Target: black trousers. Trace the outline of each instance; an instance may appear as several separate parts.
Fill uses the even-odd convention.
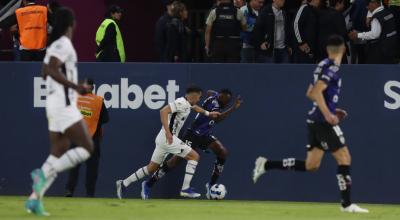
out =
[[[86,161],[86,196],[90,197],[94,197],[95,193],[96,184],[98,176],[98,172],[100,157],[100,138],[96,137],[98,138],[93,138],[94,144],[95,146],[94,151],[90,158]],[[79,174],[80,164],[74,168],[70,170],[69,175],[69,177],[66,185],[66,189],[69,193],[73,194],[76,188],[78,182]]]
[[[212,56],[212,62],[219,63],[239,63],[240,61],[241,45],[240,39],[222,38],[216,38],[214,41],[213,45]]]
[[[294,61],[295,63],[304,64],[312,64],[316,63],[316,59],[315,54],[309,54],[305,53],[298,48],[295,48],[294,53]]]
[[[20,50],[20,55],[21,61],[43,61],[44,58],[46,53],[46,50]]]

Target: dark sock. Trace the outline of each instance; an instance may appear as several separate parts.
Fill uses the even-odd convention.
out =
[[[341,201],[342,207],[348,207],[350,204],[351,206],[351,186],[352,184],[350,172],[350,166],[344,165],[339,165],[337,171],[337,175],[338,183],[341,194]]]
[[[214,165],[214,169],[209,184],[210,186],[215,185],[219,177],[223,171],[224,166],[225,162],[225,159],[217,158]]]
[[[166,162],[164,162],[160,168],[154,173],[148,181],[146,181],[146,185],[151,188],[156,182],[160,179],[169,171],[169,167],[168,167]]]
[[[306,161],[297,160],[294,158],[287,158],[280,161],[267,161],[266,165],[265,163],[265,168],[266,170],[273,169],[290,170],[301,171],[306,171],[305,162]]]

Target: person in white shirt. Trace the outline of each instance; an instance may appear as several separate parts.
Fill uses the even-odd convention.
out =
[[[371,16],[371,30],[367,32],[358,33],[357,31],[353,31],[349,33],[349,38],[355,41],[359,39],[367,41],[367,57],[366,63],[371,64],[388,64],[395,63],[395,57],[397,46],[397,38],[398,34],[396,30],[396,25],[395,21],[394,16],[391,12],[382,5],[380,0],[366,0],[368,4],[367,7],[370,13],[368,16]]]
[[[152,174],[159,169],[160,166],[169,153],[183,158],[187,160],[186,170],[184,180],[180,194],[182,197],[195,198],[200,197],[200,194],[195,192],[190,183],[194,174],[200,157],[196,151],[195,151],[183,141],[178,138],[178,135],[187,118],[192,110],[196,112],[212,118],[216,118],[222,113],[216,112],[209,112],[198,106],[196,104],[200,99],[203,91],[199,88],[194,86],[187,88],[185,97],[178,98],[174,102],[170,103],[160,110],[160,114],[162,125],[161,129],[155,140],[156,146],[149,164],[139,169],[128,177],[123,180],[116,180],[117,197],[122,200],[123,191],[131,184],[147,176]]]
[[[49,135],[51,147],[49,156],[41,168],[32,171],[31,176],[33,180],[32,193],[25,205],[26,210],[30,213],[38,215],[49,215],[45,210],[42,201],[44,194],[51,185],[59,173],[69,169],[88,159],[93,151],[93,143],[81,114],[77,107],[77,93],[84,94],[89,93],[89,87],[86,85],[78,85],[78,74],[76,66],[77,58],[76,52],[71,41],[75,27],[75,21],[73,12],[67,8],[60,8],[55,15],[55,22],[50,41],[51,43],[47,50],[42,70],[43,77],[46,81],[47,98],[46,99],[46,112],[48,120]],[[69,150],[70,142],[76,143],[77,147]]]

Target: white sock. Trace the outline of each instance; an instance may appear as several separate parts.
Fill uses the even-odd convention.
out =
[[[134,173],[124,180],[123,179],[123,184],[126,188],[127,187],[132,183],[137,181],[149,175],[148,171],[147,166],[146,166],[139,169]]]
[[[54,176],[58,173],[59,173],[74,167],[79,164],[87,160],[90,156],[90,154],[85,148],[81,147],[77,147],[67,151],[67,152],[63,154],[60,158],[56,160],[51,164],[53,166],[46,167],[43,171],[47,179],[48,177]]]
[[[184,181],[182,186],[182,190],[185,190],[189,188],[190,186],[191,181],[195,172],[196,168],[198,164],[198,162],[193,160],[189,160],[187,163],[185,174]]]
[[[44,173],[49,173],[52,175],[47,177],[46,185],[45,185],[42,195],[36,195],[35,191],[34,193],[33,191],[29,198],[32,199],[38,199],[44,195],[44,194],[54,181],[57,175],[53,170],[54,170],[53,165],[54,162],[58,160],[58,158],[50,154],[44,163],[41,168]]]

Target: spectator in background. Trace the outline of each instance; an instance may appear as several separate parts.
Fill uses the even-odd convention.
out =
[[[106,13],[105,19],[101,24],[96,33],[96,42],[97,46],[96,53],[96,60],[99,62],[125,62],[126,58],[124,45],[123,38],[121,32],[117,23],[121,20],[123,10],[119,6],[113,5],[108,9],[107,15]]]
[[[188,62],[188,34],[189,36],[188,29],[184,23],[188,18],[188,12],[186,6],[182,3],[177,1],[173,3],[172,15],[173,13],[172,19],[168,22],[167,26],[166,35],[166,42],[164,54],[165,60],[162,61],[169,62]]]
[[[352,5],[352,8],[350,12],[350,19],[352,23],[352,30],[356,30],[358,32],[365,32],[369,30],[369,28],[367,24],[367,16],[368,12],[367,5],[365,0],[355,0]],[[351,48],[351,63],[354,64],[358,63],[359,64],[365,64],[366,60],[366,42],[359,39],[358,40],[350,42]]]
[[[55,17],[54,17],[57,10],[61,7],[60,3],[56,0],[50,0],[47,5],[48,11],[48,37],[49,37],[53,29],[53,28]]]
[[[109,122],[109,117],[107,109],[105,105],[102,97],[98,96],[93,93],[94,87],[94,83],[92,79],[86,79],[85,82],[90,89],[90,93],[87,94],[78,98],[77,105],[82,114],[94,143],[94,150],[90,158],[86,162],[86,195],[89,197],[94,197],[95,193],[95,189],[97,180],[100,156],[100,144],[103,137],[103,130],[102,125]],[[80,164],[74,168],[70,170],[69,175],[68,181],[66,187],[66,197],[72,197],[74,193],[78,180],[79,176],[79,172]]]
[[[316,61],[317,44],[318,24],[318,19],[317,10],[320,5],[320,0],[303,0],[302,4],[296,14],[294,22],[294,31],[296,43],[294,47],[295,61],[297,63],[315,63]]]
[[[242,43],[241,56],[241,63],[252,63],[256,62],[256,54],[255,50],[254,45],[252,42],[253,36],[253,32],[256,21],[259,14],[259,10],[263,7],[264,1],[265,0],[248,0],[248,3],[240,9],[243,12],[247,22],[246,29],[247,30],[242,31],[241,34]]]
[[[383,7],[380,0],[366,0],[368,4],[367,6],[369,11],[372,15],[371,30],[367,32],[358,33],[357,31],[350,32],[349,37],[354,41],[358,39],[365,40],[367,41],[367,49],[366,53],[367,58],[366,63],[371,64],[392,64],[396,63],[395,56],[397,52],[398,38],[396,30],[396,25],[394,15],[387,9]]]
[[[163,16],[161,16],[158,20],[156,24],[155,33],[155,41],[156,49],[159,55],[160,61],[165,61],[166,59],[167,58],[163,57],[165,55],[166,37],[167,24],[169,23],[173,16],[173,4],[175,0],[168,0],[166,3],[166,11]]]
[[[398,41],[397,48],[396,59],[399,60],[400,58],[400,0],[388,0],[388,5],[389,9],[394,16],[395,18],[396,27],[397,37],[398,38],[397,43]]]
[[[259,62],[268,63],[289,63],[289,57],[292,53],[291,45],[290,40],[291,42],[291,26],[285,12],[283,11],[283,7],[285,3],[285,0],[273,0],[271,4],[267,5],[261,12],[258,18],[255,26],[253,35],[254,39],[254,43],[258,52],[258,58]]]
[[[345,19],[342,13],[344,10],[345,3],[344,5],[344,0],[329,0],[329,5],[320,9],[319,18],[319,25],[318,29],[319,33],[318,40],[318,55],[317,60],[318,62],[324,59],[328,56],[326,49],[328,40],[331,36],[336,35],[343,37],[344,40],[348,39],[347,35],[348,33],[346,25]],[[347,56],[343,56],[342,64],[348,64],[346,57]]]
[[[232,4],[231,0],[220,0],[220,3],[215,9],[211,10],[206,22],[205,41],[205,49],[207,56],[211,58],[213,62],[222,63],[239,63],[240,61],[241,42],[240,37],[240,33],[242,30],[246,30],[246,19],[242,11],[238,9]]]
[[[234,4],[234,6],[238,9],[239,9],[246,5],[246,4],[245,0],[233,0]]]
[[[41,5],[37,5],[34,0],[23,0],[23,7],[16,10],[15,13],[0,22],[0,29],[10,28],[15,25],[18,25],[18,34],[20,46],[19,48],[22,61],[42,61],[45,55],[46,50],[47,38],[47,31],[48,11],[46,7]]]

